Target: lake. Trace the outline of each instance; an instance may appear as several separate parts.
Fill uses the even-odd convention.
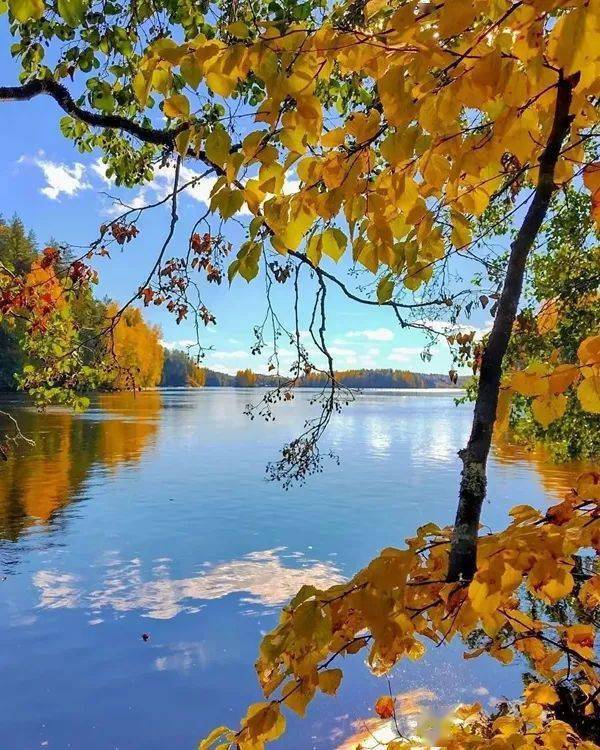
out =
[[[24,432],[36,440],[0,465],[0,746],[9,750],[57,749],[94,750],[172,750],[195,747],[204,734],[221,723],[236,727],[248,704],[261,699],[253,669],[261,635],[274,626],[278,609],[305,582],[325,587],[353,574],[383,547],[401,545],[405,536],[427,521],[450,523],[454,515],[460,468],[457,450],[464,445],[470,428],[471,406],[454,406],[454,394],[443,392],[367,391],[333,420],[323,445],[339,455],[341,464],[326,463],[323,473],[288,491],[265,480],[265,467],[284,442],[297,435],[310,411],[307,392],[279,409],[277,421],[268,425],[243,416],[245,404],[259,396],[255,390],[206,388],[98,395],[83,415],[52,408],[42,415],[4,398],[1,408],[12,408]],[[459,644],[430,649],[422,662],[400,664],[391,677],[391,690],[402,695],[404,720],[415,722],[418,709],[437,711],[461,701],[488,704],[518,694],[523,664],[500,665],[486,656],[465,662]],[[341,663],[346,676],[337,697],[318,697],[304,720],[289,717],[287,734],[274,748],[351,749],[373,727],[372,703],[389,686],[369,675],[360,656]],[[495,529],[506,521],[509,507],[521,503],[546,505],[570,486],[581,467],[549,465],[541,456],[503,446],[492,455],[484,523]]]

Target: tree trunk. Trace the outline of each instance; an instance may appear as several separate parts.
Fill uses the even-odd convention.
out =
[[[448,581],[471,580],[476,570],[477,539],[482,505],[485,498],[487,481],[486,470],[497,406],[503,361],[511,334],[522,289],[527,258],[546,215],[555,188],[554,175],[556,164],[573,118],[569,113],[572,99],[572,90],[578,80],[574,77],[564,78],[561,71],[559,77],[553,123],[547,144],[539,160],[539,175],[533,197],[523,222],[512,244],[503,287],[492,328],[483,355],[471,432],[467,447],[459,453],[463,462],[458,506],[451,545],[448,576]]]

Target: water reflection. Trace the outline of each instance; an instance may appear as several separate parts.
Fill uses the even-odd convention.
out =
[[[169,646],[169,653],[163,656],[157,657],[154,662],[155,668],[158,672],[169,671],[187,673],[198,667],[204,667],[210,662],[210,653],[205,644],[201,642],[181,642]]]
[[[284,556],[284,548],[249,553],[242,558],[207,567],[196,576],[181,579],[171,578],[169,574],[168,561],[163,559],[160,566],[153,570],[154,579],[144,580],[142,562],[138,559],[121,561],[115,556],[107,562],[101,587],[91,590],[87,589],[86,582],[77,576],[52,570],[40,570],[34,574],[32,580],[39,593],[39,608],[64,609],[84,608],[90,610],[98,623],[103,610],[108,608],[119,614],[136,610],[144,616],[168,621],[182,612],[191,613],[199,611],[201,602],[219,599],[234,593],[246,595],[239,601],[247,614],[254,613],[253,606],[272,607],[285,603],[305,584],[325,589],[344,580],[339,571],[332,563],[310,560],[298,553]],[[294,560],[299,567],[286,566],[285,557]]]
[[[454,407],[451,395],[364,394],[333,422],[323,447],[340,453],[341,467],[330,464],[306,486],[284,493],[278,484],[264,482],[264,467],[312,412],[304,393],[269,426],[248,421],[243,412],[249,393],[234,389],[206,389],[103,395],[82,416],[51,409],[44,415],[19,407],[20,422],[37,444],[0,465],[0,563],[13,574],[0,578],[0,678],[5,689],[0,734],[9,750],[26,750],[43,745],[104,750],[108,747],[191,747],[215,725],[238,718],[257,697],[253,664],[261,634],[274,626],[279,607],[306,582],[324,589],[356,571],[383,547],[401,545],[403,538],[428,520],[451,523],[460,465],[456,452],[467,440],[471,417],[469,406]],[[483,660],[463,661],[461,649],[430,650],[423,661],[400,670],[401,688],[435,688],[441,700],[470,702],[521,693],[521,668]],[[494,529],[506,524],[506,511],[517,502],[540,503],[571,484],[579,469],[550,466],[541,457],[509,447],[497,450],[490,464],[490,500],[484,520]],[[363,721],[351,726],[354,716],[374,717],[369,708],[386,687],[368,677],[360,660],[345,663],[344,688],[333,701],[319,702],[314,723],[290,728],[281,747],[331,750],[366,728]],[[353,738],[341,746],[354,749],[360,740]],[[404,713],[420,722],[408,705]]]
[[[384,750],[392,740],[399,737],[393,720],[384,720],[372,717],[352,721],[354,733],[337,746],[336,750],[354,750],[358,747],[364,750]],[[404,736],[413,736],[418,727],[427,717],[432,710],[437,701],[437,695],[429,689],[420,688],[395,695],[395,705],[398,727]]]
[[[57,512],[76,498],[79,489],[93,467],[104,467],[114,472],[120,465],[139,461],[142,454],[155,439],[162,402],[161,393],[149,392],[135,396],[130,393],[100,394],[89,411],[82,415],[76,415],[66,410],[50,409],[41,415],[31,408],[17,408],[13,410],[23,432],[34,439],[35,446],[22,445],[2,466],[0,472],[0,536],[15,541],[25,529],[35,524],[51,524]]]
[[[548,452],[543,446],[530,447],[510,442],[506,440],[494,440],[493,453],[496,464],[508,470],[513,473],[520,465],[528,469],[533,466],[538,476],[541,484],[551,501],[556,498],[562,499],[563,494],[576,485],[577,479],[581,474],[595,468],[590,462],[576,461],[561,463],[556,463],[552,461]]]

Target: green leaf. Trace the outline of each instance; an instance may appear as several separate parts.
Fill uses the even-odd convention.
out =
[[[236,258],[229,266],[228,269],[228,279],[230,286],[233,279],[238,272],[240,263]]]
[[[257,276],[259,269],[259,259],[260,261],[262,246],[258,243],[245,243],[238,255],[240,261],[239,268],[239,273],[248,283]]]
[[[231,189],[226,186],[212,196],[210,206],[212,211],[218,209],[220,214],[223,219],[227,219],[234,215],[243,205],[244,199],[242,191],[235,189]]]
[[[57,0],[57,6],[58,12],[64,21],[71,27],[75,27],[81,24],[85,17],[88,7],[88,0]]]
[[[227,28],[228,33],[235,37],[242,39],[246,39],[249,35],[249,31],[248,27],[245,23],[241,21],[237,21],[229,24]]]
[[[394,289],[394,282],[390,274],[386,274],[379,282],[377,286],[377,299],[380,304],[387,302],[391,299]]]

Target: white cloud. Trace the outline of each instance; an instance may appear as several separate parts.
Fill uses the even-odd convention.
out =
[[[173,164],[155,168],[153,179],[141,187],[137,193],[131,199],[126,196],[115,202],[106,212],[111,215],[119,215],[128,207],[137,208],[166,199],[172,194],[175,182],[175,168]],[[202,177],[202,173],[186,166],[181,166],[179,178],[179,188],[188,185],[179,195],[184,194],[190,198],[206,205],[210,202],[210,193],[215,183],[217,178],[213,176]],[[104,163],[97,161],[90,167],[98,176],[106,182],[110,182],[106,177]]]
[[[394,333],[389,328],[382,328],[362,330],[356,330],[347,332],[346,335],[349,338],[364,338],[370,341],[391,341],[394,337]]]
[[[213,362],[203,362],[203,366],[209,369],[220,373],[224,373],[232,376],[236,375],[239,369],[241,369],[239,366],[233,367],[221,362],[211,363]]]
[[[417,359],[423,350],[423,347],[394,347],[391,351],[388,357],[390,361],[398,363],[405,363],[405,364],[413,362]]]
[[[155,167],[153,180],[144,185],[132,199],[122,198],[123,202],[129,206],[136,208],[165,199],[172,194],[175,180],[175,164],[168,164],[164,166]],[[202,176],[207,170],[198,171],[182,164],[180,168],[179,187],[189,184],[180,194],[188,197],[206,206],[210,203],[212,190],[218,178],[213,174]],[[111,184],[111,180],[106,177],[106,167],[99,158],[90,168],[106,183]],[[300,183],[293,179],[285,179],[282,194],[290,194],[297,191]],[[124,209],[120,202],[116,201],[107,212],[112,215],[119,215]],[[247,206],[244,203],[238,213],[245,215],[252,215]]]
[[[241,350],[236,350],[234,351],[211,351],[210,356],[214,358],[218,358],[220,360],[239,360],[248,358],[250,356],[247,351]]]
[[[40,189],[41,193],[52,200],[58,200],[61,194],[71,197],[86,189],[91,189],[92,185],[85,179],[86,168],[84,164],[76,162],[71,165],[52,161],[45,158],[44,152],[40,151],[36,157],[32,158],[22,156],[17,163],[31,163],[38,167],[42,172],[46,181],[46,185]]]
[[[342,347],[335,346],[331,346],[327,348],[329,352],[333,357],[339,357],[354,358],[357,354],[355,350]]]
[[[90,165],[90,169],[105,183],[110,186],[114,186],[115,182],[115,178],[107,176],[107,165],[103,162],[100,156],[97,160]]]
[[[161,340],[161,345],[165,348],[169,350],[177,350],[186,349],[193,346],[197,345],[197,341],[194,339],[182,339],[178,340],[170,341]]]

